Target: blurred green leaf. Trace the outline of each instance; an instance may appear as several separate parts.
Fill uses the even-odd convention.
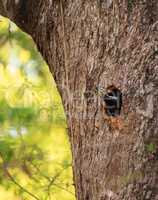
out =
[[[5,162],[9,162],[12,158],[14,154],[14,152],[13,143],[12,143],[9,141],[2,139],[0,139],[0,151],[1,155]]]

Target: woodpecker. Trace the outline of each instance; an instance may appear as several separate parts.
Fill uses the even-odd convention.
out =
[[[105,111],[108,116],[115,117],[119,116],[121,112],[122,102],[122,94],[120,90],[113,85],[111,85],[106,88],[107,89],[96,87],[96,89],[99,95],[102,96],[103,99],[105,104]]]
[[[119,116],[121,112],[122,102],[122,95],[121,91],[117,88],[115,86],[111,85],[112,86],[107,87],[106,92],[107,90],[107,95],[106,93],[103,97],[106,107],[106,112],[108,116],[112,116],[114,117]]]

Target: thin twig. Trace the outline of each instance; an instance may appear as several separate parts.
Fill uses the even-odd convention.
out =
[[[25,188],[18,183],[13,177],[7,169],[6,167],[5,170],[7,174],[11,181],[15,184],[23,191],[32,197],[37,200],[41,200],[39,198]]]
[[[60,189],[65,191],[69,193],[74,196],[76,195],[72,192],[63,187],[59,185],[54,183],[53,185],[56,187],[60,188]]]
[[[32,197],[37,200],[41,200],[39,198],[25,188],[18,183],[13,177],[9,171],[6,166],[5,161],[1,152],[0,153],[0,157],[2,158],[3,162],[3,168],[5,172],[11,181],[17,186],[24,192],[31,196]]]

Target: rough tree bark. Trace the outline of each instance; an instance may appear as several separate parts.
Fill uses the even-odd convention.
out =
[[[154,200],[158,200],[158,134],[157,130],[158,126],[158,57],[158,0],[152,0],[62,0],[2,0],[0,8],[2,13],[11,19],[20,27],[32,36],[45,60],[46,60],[58,86],[68,118],[69,130],[69,135],[72,147],[74,180],[76,188],[76,195],[78,200],[104,200],[108,199],[123,200],[143,200],[147,199]],[[105,118],[105,111],[104,111],[101,98],[96,96],[94,91],[96,86],[106,87],[112,84],[119,88],[123,94],[123,107],[121,115],[119,118],[120,126],[114,125],[111,119]]]

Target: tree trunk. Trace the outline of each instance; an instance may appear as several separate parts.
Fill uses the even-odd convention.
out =
[[[32,36],[45,60],[46,60],[55,79],[61,95],[68,121],[70,142],[72,147],[74,180],[76,188],[76,196],[78,200],[105,200],[109,199],[120,200],[158,200],[158,134],[157,130],[158,126],[158,75],[158,1],[156,0],[87,0],[46,0],[42,1],[22,0],[17,1],[9,0],[3,0],[6,4],[2,5],[7,10],[7,14],[15,23]],[[113,85],[121,90],[123,97],[123,103],[120,117],[110,117],[106,115],[104,101],[94,92],[97,86],[105,88],[111,85]]]

